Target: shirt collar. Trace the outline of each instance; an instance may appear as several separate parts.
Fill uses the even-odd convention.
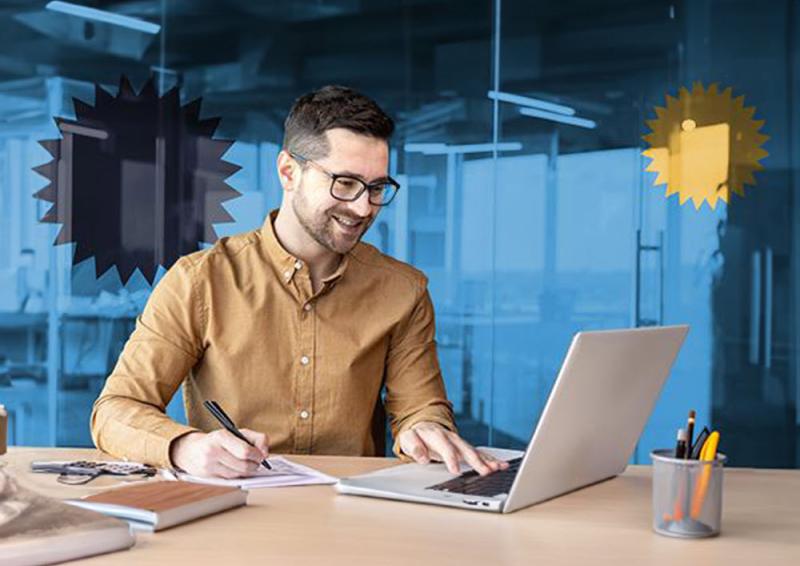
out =
[[[296,273],[307,268],[304,261],[290,254],[280,243],[275,232],[274,222],[280,210],[274,209],[268,214],[261,228],[261,239],[271,262],[275,267],[282,280],[286,283],[290,282]],[[349,253],[343,256],[336,270],[321,281],[325,284],[330,286],[343,276],[349,263]]]

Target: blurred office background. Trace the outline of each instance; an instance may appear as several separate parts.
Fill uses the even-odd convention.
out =
[[[115,269],[96,277],[93,258],[72,265],[73,245],[53,246],[59,226],[40,222],[50,204],[32,196],[48,182],[32,169],[51,158],[36,141],[59,137],[53,117],[75,118],[72,96],[93,105],[95,82],[115,94],[122,73],[139,89],[151,75],[162,93],[177,84],[184,103],[202,96],[202,116],[221,116],[216,136],[236,141],[224,158],[242,167],[227,182],[242,195],[223,205],[236,222],[216,224],[219,236],[257,228],[281,197],[274,169],[285,115],[296,96],[327,83],[352,85],[377,99],[398,121],[391,171],[404,187],[367,235],[371,244],[427,272],[437,313],[439,350],[445,380],[463,434],[473,443],[522,448],[533,430],[572,335],[578,330],[689,323],[692,330],[632,459],[646,464],[650,448],[671,446],[689,408],[697,409],[700,421],[723,431],[723,448],[735,466],[800,466],[798,363],[800,304],[800,227],[798,116],[800,2],[788,0],[278,0],[81,0],[77,3],[0,0],[0,347],[0,401],[10,410],[10,444],[88,446],[90,409],[150,292],[150,285],[139,272],[123,283]],[[657,187],[643,152],[655,108],[695,81],[732,88],[765,124],[767,156],[745,197],[698,209]],[[168,409],[182,419],[179,398]]]

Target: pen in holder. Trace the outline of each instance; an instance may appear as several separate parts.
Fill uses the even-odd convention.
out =
[[[673,458],[674,451],[669,448],[650,452],[653,463],[653,529],[660,534],[676,537],[687,538],[709,537],[719,534],[721,523],[723,468],[727,456],[718,452],[712,461]]]

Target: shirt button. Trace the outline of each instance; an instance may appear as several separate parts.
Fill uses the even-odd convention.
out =
[[[287,271],[284,272],[284,275],[287,280],[291,278],[292,272],[287,270]]]
[[[311,303],[306,303],[303,308],[303,310],[307,312],[312,310],[312,306]]]
[[[300,359],[301,364],[304,365],[308,365],[308,364],[310,360],[307,356],[302,356]]]
[[[302,411],[301,411],[299,415],[301,419],[305,419],[304,420],[309,418],[310,414],[308,411],[304,410]]]
[[[301,269],[303,265],[302,261],[298,260],[297,260],[294,265],[294,268],[297,270]]]

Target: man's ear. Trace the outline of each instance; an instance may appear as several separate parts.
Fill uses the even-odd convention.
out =
[[[297,163],[289,154],[286,150],[281,150],[278,155],[276,164],[278,176],[281,185],[285,191],[291,191],[295,189],[299,181],[300,169]]]

